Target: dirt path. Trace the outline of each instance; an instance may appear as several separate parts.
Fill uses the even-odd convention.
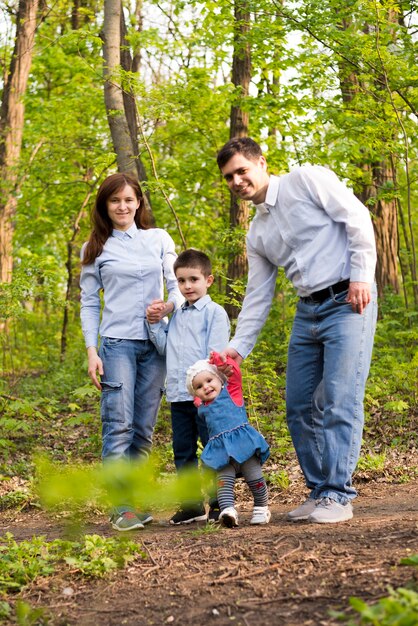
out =
[[[418,552],[418,480],[405,484],[367,483],[359,489],[360,497],[356,500],[354,520],[333,526],[303,523],[291,524],[285,521],[285,513],[301,495],[290,491],[285,505],[277,496],[272,504],[272,521],[266,528],[249,526],[250,508],[246,503],[240,506],[240,526],[236,529],[205,530],[205,526],[172,527],[158,521],[131,536],[142,543],[147,556],[105,581],[74,580],[60,576],[39,581],[21,595],[33,605],[48,607],[55,625],[100,626],[180,624],[184,625],[247,626],[271,625],[284,626],[332,625],[339,623],[329,614],[330,610],[348,610],[350,596],[356,596],[370,602],[387,594],[388,586],[398,587],[417,577],[416,568],[398,565],[401,558]],[[44,534],[49,539],[63,535],[63,523],[46,518],[45,513],[22,513],[5,517],[2,532],[11,531],[17,540]],[[104,518],[100,517],[83,531],[109,536],[111,532]],[[70,587],[72,596],[64,596],[64,589]]]

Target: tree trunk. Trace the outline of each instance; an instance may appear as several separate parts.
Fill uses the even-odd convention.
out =
[[[390,287],[395,293],[399,293],[398,268],[398,224],[396,199],[385,199],[379,198],[379,190],[387,186],[388,182],[394,183],[392,171],[386,160],[371,167],[367,166],[371,173],[372,184],[363,187],[362,191],[358,195],[360,200],[365,204],[372,205],[373,224],[375,233],[377,253],[376,280],[378,287],[379,295],[382,296],[385,288]]]
[[[7,78],[4,86],[0,117],[0,169],[1,173],[0,192],[0,282],[11,282],[13,265],[13,238],[14,226],[13,221],[16,211],[17,201],[15,192],[18,180],[18,168],[21,150],[24,118],[24,108],[23,97],[25,93],[32,61],[38,4],[38,0],[20,0],[16,24],[16,32],[14,49]]]
[[[234,11],[235,20],[233,61],[232,68],[232,81],[236,89],[240,91],[240,100],[248,96],[251,76],[251,53],[248,41],[248,35],[250,28],[250,20],[249,3],[245,0],[235,0]],[[230,302],[226,305],[226,309],[231,319],[235,319],[238,315],[240,307],[236,302],[241,303],[243,295],[234,289],[234,282],[243,278],[247,270],[247,261],[245,251],[244,241],[242,241],[234,252],[229,261],[227,273],[228,280],[226,293]],[[230,227],[232,231],[238,228],[240,232],[248,230],[249,207],[248,203],[236,198],[232,193],[230,199]],[[230,121],[230,138],[248,136],[249,112],[243,110],[240,103],[231,106]]]
[[[131,88],[127,88],[123,90],[123,104],[134,153],[137,177],[140,182],[147,182],[147,174],[143,163],[139,153],[139,148],[138,137],[139,133],[137,112],[135,96]],[[123,11],[121,11],[121,65],[124,71],[135,73],[139,72],[139,65],[140,59],[138,52],[133,60],[126,39],[127,31]],[[154,220],[152,213],[151,200],[148,190],[145,194],[147,204],[147,208],[150,213],[153,224]],[[136,18],[138,21],[138,30],[142,29],[142,19],[140,13],[140,7],[137,6]]]
[[[394,180],[391,159],[387,157],[379,162],[369,163],[357,163],[357,166],[367,173],[366,177],[370,182],[364,185],[357,195],[364,204],[369,205],[372,214],[376,241],[377,256],[376,279],[379,296],[382,296],[386,287],[390,287],[395,293],[399,293],[398,268],[398,234],[397,203],[396,198],[389,199],[381,197],[381,191],[388,187],[388,183],[394,187]],[[340,85],[343,103],[351,107],[362,86],[356,73],[348,66],[344,60],[339,61],[339,73]],[[375,88],[382,90],[382,101],[384,101],[384,95],[381,83],[376,81]],[[342,20],[341,29],[346,29],[351,26],[346,20]]]
[[[122,37],[121,33],[122,7],[120,0],[104,0],[104,23],[102,36],[103,40],[104,72],[104,94],[108,120],[119,172],[129,172],[137,175],[136,156],[125,111],[120,72],[121,66],[121,49]]]

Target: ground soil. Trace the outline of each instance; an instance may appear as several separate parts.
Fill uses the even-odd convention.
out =
[[[237,494],[241,525],[236,529],[208,530],[204,524],[175,527],[166,524],[167,513],[159,515],[145,530],[130,534],[139,544],[145,555],[106,579],[92,581],[62,572],[51,578],[37,580],[19,595],[32,605],[46,608],[53,625],[101,626],[138,625],[226,625],[329,626],[340,623],[329,611],[349,611],[349,597],[356,596],[370,603],[386,595],[389,587],[395,588],[417,582],[417,568],[400,565],[401,558],[418,553],[418,479],[402,484],[368,481],[357,486],[360,496],[356,499],[354,520],[334,525],[286,522],[285,513],[299,503],[306,495],[300,484],[271,496],[272,521],[267,527],[249,526],[251,507],[243,492]],[[42,534],[48,539],[65,536],[68,531],[62,520],[48,517],[45,512],[30,509],[18,512],[9,511],[1,513],[2,533],[10,531],[18,541]],[[109,536],[113,534],[104,515],[96,515],[82,531]]]

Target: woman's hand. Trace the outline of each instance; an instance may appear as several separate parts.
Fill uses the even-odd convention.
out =
[[[157,323],[167,315],[173,312],[174,308],[173,302],[165,302],[162,300],[153,300],[146,310],[146,317],[148,322],[152,324]]]
[[[91,346],[87,349],[88,357],[88,374],[96,388],[100,390],[102,389],[101,385],[96,375],[102,376],[104,372],[103,367],[102,361],[98,355],[95,346]]]

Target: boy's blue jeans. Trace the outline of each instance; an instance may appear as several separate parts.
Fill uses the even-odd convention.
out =
[[[372,291],[372,300],[361,315],[352,311],[350,304],[345,302],[347,291],[335,295],[319,304],[299,300],[289,345],[286,390],[287,420],[295,450],[312,498],[329,497],[343,505],[356,496],[356,491],[352,486],[352,474],[359,458],[364,420],[363,403],[365,387],[370,365],[377,314],[376,288],[374,284]]]
[[[197,467],[198,463],[197,450],[199,437],[204,447],[208,440],[208,433],[205,420],[199,416],[197,408],[192,401],[171,402],[171,411],[172,431],[174,460],[176,469],[179,470],[187,465]]]
[[[198,467],[198,461],[197,452],[198,446],[198,439],[200,438],[202,445],[205,446],[209,438],[205,420],[199,416],[197,408],[192,401],[171,402],[172,435],[173,439],[173,449],[175,466],[178,471],[186,467]],[[216,489],[215,485],[209,499],[209,503],[211,507],[217,507]],[[193,506],[197,503],[187,502],[183,506]]]
[[[136,340],[116,339],[104,337],[101,341],[99,355],[103,362],[104,374],[101,378],[102,391],[101,400],[102,435],[102,460],[122,458],[132,459],[147,455],[151,449],[153,433],[165,382],[165,357],[160,356],[150,340]]]

